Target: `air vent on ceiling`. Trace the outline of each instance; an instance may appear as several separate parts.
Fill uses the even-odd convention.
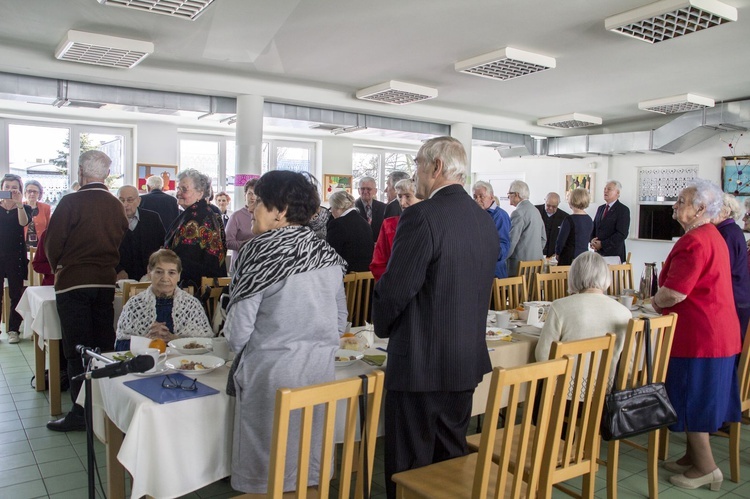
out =
[[[737,9],[716,0],[661,0],[654,3],[615,15],[605,19],[605,29],[612,31],[650,43],[655,43],[674,38],[737,20]]]
[[[430,99],[436,98],[438,94],[438,89],[392,80],[363,89],[356,92],[356,97],[359,99],[398,105],[403,105]]]
[[[502,49],[455,63],[454,67],[456,71],[492,79],[507,80],[557,67],[556,60],[550,57],[509,47]]]
[[[55,53],[55,57],[60,60],[119,68],[132,68],[154,51],[154,43],[137,40],[116,37],[105,35],[69,30],[64,38],[59,44]]]
[[[102,4],[167,15],[188,20],[195,20],[215,0],[97,0]]]
[[[689,93],[670,97],[643,101],[638,104],[639,109],[664,114],[671,114],[692,111],[709,107],[714,107],[715,103],[713,99],[708,98]]]
[[[598,117],[577,113],[569,114],[539,119],[536,125],[549,127],[566,129],[573,128],[578,128],[598,125],[602,125],[602,119]]]

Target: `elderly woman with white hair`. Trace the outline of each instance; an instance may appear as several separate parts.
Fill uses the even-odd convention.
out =
[[[694,183],[681,191],[673,208],[673,216],[685,230],[685,234],[676,242],[665,262],[659,280],[660,289],[652,299],[652,305],[657,312],[678,314],[665,387],[678,416],[678,422],[668,428],[674,432],[686,432],[687,446],[685,455],[676,461],[665,463],[665,468],[678,474],[670,476],[671,483],[681,488],[695,489],[707,484],[714,492],[720,489],[723,476],[714,459],[709,440],[709,434],[714,432],[726,422],[740,422],[740,404],[735,359],[741,348],[738,316],[726,311],[733,302],[729,250],[718,229],[710,221],[721,213],[723,194],[718,186],[706,180],[696,179]]]
[[[329,202],[333,218],[328,223],[326,235],[326,241],[347,263],[347,272],[365,272],[369,270],[369,265],[372,259],[374,246],[372,238],[372,229],[365,219],[360,216],[355,206],[355,201],[352,195],[345,191],[339,191],[332,194],[329,198]]]
[[[746,244],[742,230],[736,222],[742,214],[739,203],[733,195],[724,193],[723,198],[723,204],[719,216],[713,219],[712,223],[716,226],[728,246],[732,280],[732,285],[735,307],[740,324],[740,336],[743,342],[750,318],[750,274],[748,270],[748,261]]]

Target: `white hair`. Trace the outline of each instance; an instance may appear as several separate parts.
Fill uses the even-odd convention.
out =
[[[472,189],[473,192],[477,192],[476,191],[481,188],[484,188],[486,191],[491,197],[494,196],[494,191],[492,185],[488,182],[480,180],[475,183]]]
[[[162,179],[161,176],[157,175],[152,175],[146,180],[146,184],[149,188],[154,189],[162,189],[164,184]]]
[[[377,182],[375,178],[369,176],[365,176],[365,177],[360,178],[358,186],[359,187],[361,188],[363,183],[367,182],[371,182],[376,185],[377,185]]]
[[[460,141],[452,137],[446,136],[431,139],[424,143],[418,152],[417,157],[423,157],[426,164],[432,164],[438,159],[443,162],[442,176],[448,181],[464,183],[466,174],[467,156],[464,148]]]
[[[195,169],[186,169],[178,174],[178,181],[180,181],[184,178],[188,178],[192,179],[193,185],[196,191],[203,193],[202,198],[210,197],[212,194],[211,182],[208,176]]]
[[[605,185],[610,185],[610,184],[614,185],[618,192],[621,192],[622,188],[622,184],[618,181],[616,180],[611,179],[613,180],[608,180]]]
[[[705,179],[695,178],[686,188],[694,190],[693,201],[693,207],[697,210],[703,204],[705,211],[705,216],[711,219],[716,217],[720,214],[723,203],[723,192],[717,185],[710,181]]]
[[[529,199],[530,195],[530,191],[527,183],[521,180],[514,180],[510,185],[509,192],[515,192],[523,200]]]
[[[586,251],[574,259],[571,266],[568,279],[568,289],[569,293],[574,294],[582,292],[587,289],[598,289],[606,293],[611,281],[611,274],[608,266],[602,256],[594,252]]]
[[[112,160],[104,153],[97,150],[90,150],[81,154],[79,158],[79,169],[82,176],[88,178],[101,181],[104,181],[108,175]]]
[[[394,186],[394,189],[398,192],[403,193],[407,192],[416,193],[416,186],[414,182],[410,178],[406,178],[398,181]]]
[[[347,210],[355,205],[355,201],[352,195],[345,191],[337,191],[332,194],[329,198],[329,202],[331,209]]]

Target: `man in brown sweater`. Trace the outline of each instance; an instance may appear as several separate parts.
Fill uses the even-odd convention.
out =
[[[115,340],[113,303],[114,299],[116,274],[115,268],[119,261],[119,247],[128,228],[128,223],[122,204],[109,191],[104,182],[109,173],[111,159],[100,151],[90,150],[79,157],[79,190],[63,197],[52,215],[45,237],[45,251],[51,266],[56,274],[56,303],[62,329],[62,344],[67,364],[73,408],[64,418],[46,424],[51,431],[85,430],[83,408],[75,403],[82,385],[82,381],[73,381],[74,377],[84,372],[84,365],[75,346],[80,344],[92,348],[100,347],[104,351],[113,350]]]

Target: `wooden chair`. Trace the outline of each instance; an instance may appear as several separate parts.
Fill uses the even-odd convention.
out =
[[[219,304],[220,299],[225,287],[229,286],[231,279],[230,277],[220,277],[216,278],[210,277],[202,277],[201,282],[201,299],[204,303],[205,310],[208,317],[209,323],[213,324],[213,315]]]
[[[10,320],[11,306],[9,292],[9,285],[7,279],[4,279],[3,292],[2,312],[2,316],[5,328],[6,334],[9,330],[9,324]]]
[[[43,279],[43,275],[38,273],[34,271],[32,263],[37,250],[35,247],[30,247],[28,251],[28,256],[29,264],[28,262],[27,285],[30,286],[36,286],[41,285]]]
[[[608,290],[608,294],[612,296],[619,296],[627,289],[634,289],[634,282],[632,264],[626,263],[625,264],[613,265],[608,265],[609,269],[611,273],[612,281]]]
[[[568,273],[557,272],[555,273],[543,274],[539,273],[535,274],[536,284],[535,288],[536,292],[535,299],[539,301],[553,301],[568,295]]]
[[[630,319],[628,326],[622,352],[620,358],[618,372],[612,390],[620,390],[636,388],[648,384],[645,363],[644,321],[640,319]],[[617,499],[617,487],[620,443],[623,443],[647,452],[649,497],[653,499],[658,498],[658,455],[661,432],[657,430],[649,433],[647,448],[627,439],[609,441],[606,462],[601,462],[607,466],[607,495],[609,499]],[[665,316],[650,318],[652,351],[652,382],[664,383],[666,377],[677,315],[673,313]]]
[[[746,332],[738,368],[738,374],[741,408],[744,417],[750,415],[750,335]],[[729,453],[731,476],[731,481],[739,483],[740,479],[740,438],[741,422],[732,422],[730,425],[730,435]],[[750,331],[750,325],[747,330]]]
[[[348,315],[348,321],[353,323],[356,301],[356,275],[353,271],[344,275],[343,279],[346,298]]]
[[[267,494],[242,494],[238,498],[281,498],[302,497],[329,498],[331,464],[333,459],[335,424],[338,400],[346,400],[346,423],[339,479],[339,499],[350,498],[352,472],[356,471],[354,498],[361,499],[363,491],[364,459],[367,459],[368,469],[367,486],[370,490],[373,468],[377,431],[381,409],[384,381],[384,371],[376,370],[368,374],[368,399],[365,426],[368,437],[365,443],[355,442],[358,425],[358,398],[362,392],[362,379],[350,378],[296,389],[280,388],[276,394],[274,423],[273,428]],[[301,421],[296,492],[283,492],[285,466],[290,414],[296,410],[301,410]],[[322,438],[319,485],[312,487],[307,487],[312,433],[313,413],[315,406],[324,406],[324,428]],[[358,452],[356,469],[352,469],[356,444]]]
[[[140,282],[136,283],[124,282],[122,286],[122,301],[123,307],[130,298],[141,292],[145,290],[150,286],[151,282]]]
[[[528,287],[527,296],[534,296],[534,291],[535,283],[534,274],[542,272],[544,260],[523,261],[519,262],[519,266],[517,276],[524,276]]]
[[[514,309],[523,304],[523,302],[528,301],[528,290],[524,276],[516,276],[518,277],[501,278],[503,279],[495,278],[493,284],[493,293],[496,310],[505,310]]]
[[[569,265],[556,265],[554,266],[550,266],[549,269],[550,273],[564,273],[568,274],[570,271],[571,266]]]
[[[370,303],[374,285],[374,278],[372,272],[355,272],[356,294],[354,312],[352,323],[353,327],[364,326],[369,319],[370,315]]]
[[[558,434],[562,424],[562,415],[567,395],[567,382],[572,372],[573,365],[570,358],[531,364],[509,369],[495,367],[493,371],[483,430],[479,435],[478,452],[392,475],[397,487],[397,495],[400,499],[440,497],[461,498],[505,498],[536,497],[540,476],[548,473],[554,461],[545,457],[549,434]],[[520,424],[507,424],[516,421],[518,405],[522,400],[534,401],[538,386],[542,391],[536,426],[532,424],[533,411],[525,410]],[[504,428],[496,429],[504,394],[507,394],[507,414]],[[513,463],[527,463],[523,470],[518,470]]]

